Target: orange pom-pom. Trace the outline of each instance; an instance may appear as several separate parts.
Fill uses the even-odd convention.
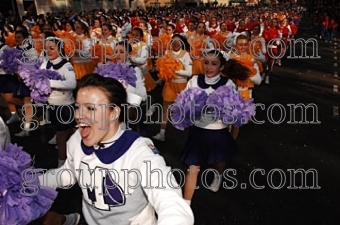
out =
[[[170,55],[165,55],[165,58],[161,58],[157,59],[156,63],[156,67],[159,72],[158,75],[159,78],[165,81],[169,81],[177,77],[177,76],[175,73],[175,71],[184,69],[183,68],[183,64],[179,61],[174,58],[169,56]]]
[[[91,52],[92,57],[93,55],[92,61],[95,66],[99,63],[105,63],[109,60],[105,60],[107,56],[112,56],[113,54],[113,49],[110,47],[112,46],[97,44],[93,46],[92,45]],[[96,58],[94,57],[95,55],[96,57]]]
[[[254,63],[252,60],[251,56],[247,54],[248,55],[242,55],[239,57],[237,57],[233,58],[242,64],[240,65],[244,65],[243,66],[248,68],[249,72],[248,77],[252,77],[256,75],[257,71],[254,67]],[[249,80],[251,79],[247,79],[243,81],[237,80],[236,82],[237,86],[242,87],[246,87],[251,88],[255,85]]]

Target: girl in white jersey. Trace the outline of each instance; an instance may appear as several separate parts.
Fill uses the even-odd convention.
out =
[[[53,172],[49,172],[40,177],[41,184],[55,188],[69,186],[78,183],[82,189],[83,195],[83,213],[87,224],[111,224],[128,225],[132,224],[165,225],[171,224],[190,225],[194,223],[193,214],[189,206],[183,199],[181,193],[181,188],[174,188],[178,185],[169,167],[166,166],[163,157],[153,152],[153,142],[149,139],[140,137],[134,131],[122,129],[121,124],[124,120],[127,95],[125,89],[121,83],[111,78],[106,78],[96,74],[90,74],[85,76],[79,81],[76,96],[76,105],[75,118],[79,128],[68,142],[67,150],[68,154],[65,164]],[[153,169],[159,171],[158,175],[150,176]],[[157,212],[157,220],[154,213]],[[61,216],[65,222],[65,217]]]

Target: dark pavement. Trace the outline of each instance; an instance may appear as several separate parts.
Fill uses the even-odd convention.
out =
[[[330,44],[318,40],[318,53],[321,59],[282,59],[282,67],[276,66],[270,85],[263,84],[254,88],[254,96],[255,102],[264,104],[265,109],[257,108],[257,120],[265,120],[264,124],[248,124],[241,128],[238,141],[240,152],[227,167],[235,170],[236,174],[229,173],[230,179],[224,181],[227,186],[237,186],[231,189],[221,188],[218,193],[212,193],[206,189],[199,183],[200,188],[196,191],[192,203],[192,207],[197,225],[223,225],[227,224],[248,225],[293,225],[297,224],[322,225],[332,225],[339,224],[339,218],[340,162],[340,123],[339,119],[340,97],[338,90],[340,83],[339,78],[335,77],[339,70],[337,66],[339,54],[340,41]],[[57,165],[57,152],[53,146],[49,146],[47,142],[53,135],[53,128],[49,126],[44,126],[32,132],[30,138],[20,138],[12,137],[13,142],[23,146],[26,151],[35,156],[36,167],[43,168],[51,168]],[[168,164],[174,168],[185,170],[184,166],[180,161],[181,150],[185,142],[187,133],[176,130],[168,125],[165,142],[155,142],[156,146]],[[79,209],[79,201],[80,197],[77,190],[65,191],[64,189],[57,199],[54,209],[64,213]],[[319,121],[319,124],[290,124],[292,114],[288,104],[314,104],[318,107],[313,118],[312,110],[307,110],[307,122]],[[317,172],[313,178],[311,173],[307,175],[306,189],[291,189],[293,177],[289,170],[301,169],[313,169]],[[297,36],[307,39],[314,38],[313,33],[306,23],[302,23]],[[264,174],[257,172],[254,177],[255,184],[265,188],[257,189],[251,186],[250,175],[254,169],[264,169]],[[158,125],[146,126],[148,137],[152,136],[158,132]],[[19,131],[19,122],[10,126],[11,134]],[[302,182],[301,175],[296,175],[295,184],[298,188]],[[6,120],[9,115],[5,108],[1,108],[0,113]],[[296,122],[301,120],[301,111],[296,110]],[[282,106],[286,112],[285,116],[280,112],[278,104]],[[268,118],[266,113],[272,110],[273,118]],[[268,182],[266,178],[272,178],[273,183]],[[275,121],[283,120],[279,123],[275,124],[270,120]],[[208,175],[208,184],[213,176]],[[321,189],[310,189],[317,186]],[[307,52],[312,51],[310,45]],[[277,189],[272,188],[282,185]]]

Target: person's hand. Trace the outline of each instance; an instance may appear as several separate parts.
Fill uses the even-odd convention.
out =
[[[127,81],[122,78],[119,78],[118,81],[123,85],[125,89],[129,86],[128,85]]]
[[[45,225],[62,225],[64,224],[66,220],[66,216],[52,211],[49,211],[44,215],[42,224]]]
[[[180,75],[180,71],[178,70],[173,72],[177,75]]]

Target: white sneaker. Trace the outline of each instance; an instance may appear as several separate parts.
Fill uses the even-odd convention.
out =
[[[270,81],[269,76],[266,76],[265,80],[265,84],[270,84]]]
[[[56,135],[54,135],[48,142],[48,144],[52,145],[56,145],[57,144],[56,139]]]
[[[264,71],[261,75],[262,82],[265,78],[266,76],[266,73]]]
[[[39,122],[40,126],[43,126],[47,124],[46,121],[47,120],[43,120]]]
[[[159,141],[165,141],[165,134],[159,133],[154,136],[152,137],[155,139]]]
[[[66,220],[63,225],[70,225],[79,224],[80,218],[80,214],[76,213],[71,214],[65,215],[66,216]]]
[[[277,64],[277,65],[281,67],[282,66],[281,61],[280,59]]]
[[[212,183],[209,188],[210,191],[214,192],[218,192],[219,189],[221,185],[222,181],[222,175],[216,175],[215,174],[214,179]]]
[[[148,115],[148,117],[153,115],[156,110],[156,108],[155,107],[151,107],[151,108],[147,110],[146,115],[147,117]]]
[[[29,131],[25,130],[24,130],[20,131],[20,132],[15,134],[16,137],[29,137],[30,135]]]
[[[15,122],[19,122],[20,120],[20,118],[17,113],[13,114],[12,114],[10,118],[6,121],[6,124],[11,124]]]

